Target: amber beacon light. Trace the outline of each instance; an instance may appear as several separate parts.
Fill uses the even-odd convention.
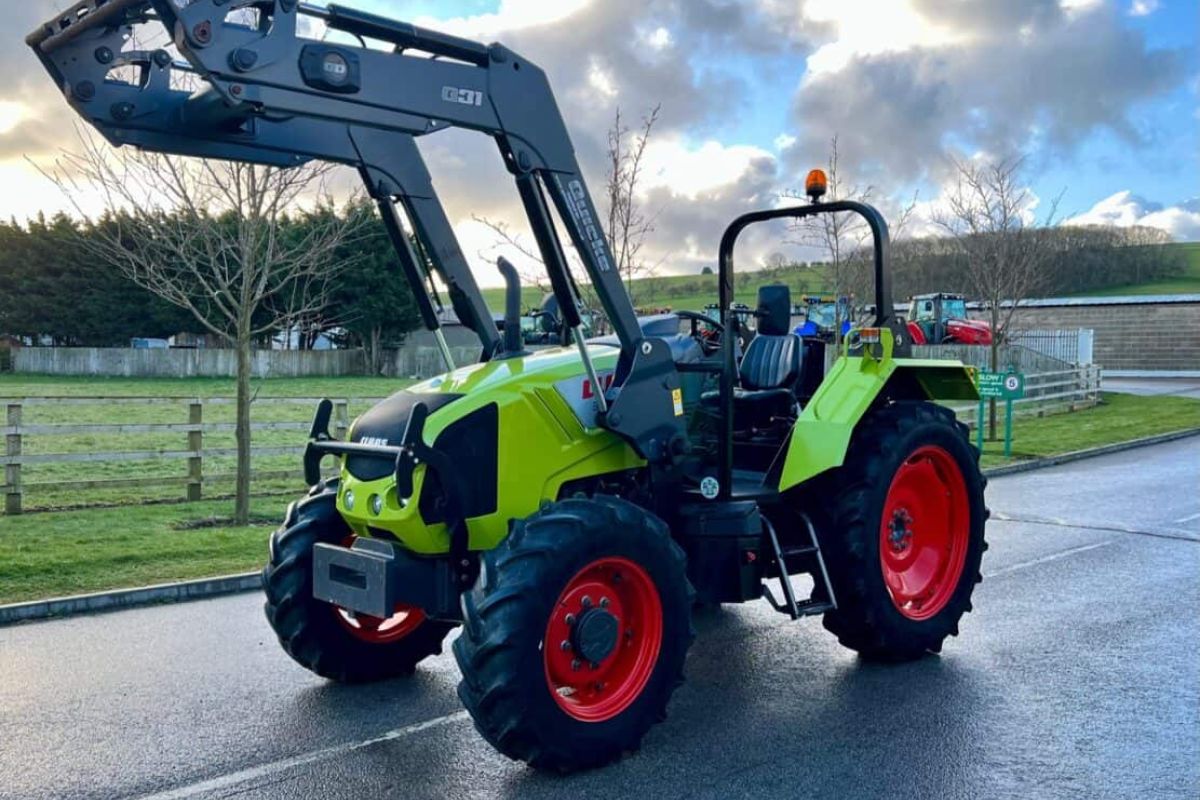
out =
[[[818,202],[820,198],[826,194],[828,186],[827,176],[823,170],[817,169],[813,169],[808,174],[805,181],[805,190],[807,194],[813,202]]]

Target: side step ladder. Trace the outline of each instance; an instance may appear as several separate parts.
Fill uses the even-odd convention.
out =
[[[778,601],[766,583],[762,585],[762,596],[779,612],[789,614],[792,619],[820,614],[837,608],[836,600],[812,522],[806,515],[800,514],[809,535],[810,545],[783,549],[774,528],[765,516],[761,519],[770,539],[775,562],[779,570],[784,602]],[[790,578],[787,559],[800,557],[814,559],[819,570],[804,570],[813,576],[814,586],[811,597],[797,602]]]

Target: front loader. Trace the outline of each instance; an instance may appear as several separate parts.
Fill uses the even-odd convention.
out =
[[[310,492],[291,506],[271,541],[264,579],[267,618],[289,656],[317,674],[348,683],[408,674],[460,627],[452,648],[463,677],[457,691],[483,737],[508,756],[559,772],[604,764],[637,747],[682,680],[694,604],[765,600],[788,617],[820,616],[841,642],[867,658],[898,662],[938,651],[969,608],[985,544],[984,482],[964,428],[938,400],[975,400],[974,376],[960,362],[910,359],[906,327],[892,312],[886,223],[868,204],[824,201],[821,174],[810,175],[810,203],[744,214],[732,222],[719,242],[719,321],[691,313],[639,321],[622,284],[548,82],[539,67],[500,44],[484,45],[339,6],[320,7],[288,0],[83,0],[30,35],[27,40],[75,110],[115,145],[287,167],[316,159],[354,165],[377,202],[426,327],[439,336],[435,277],[481,343],[478,363],[457,366],[444,346],[446,373],[397,392],[355,420],[345,442],[330,436],[328,400],[316,412],[303,463]],[[568,345],[529,354],[521,342],[516,271],[501,261],[509,298],[500,336],[438,201],[414,139],[450,127],[468,128],[491,137],[514,181],[550,279]],[[742,348],[744,316],[734,305],[734,248],[740,232],[759,221],[855,213],[872,229],[876,312],[872,326],[851,330],[828,374],[790,325],[791,300],[784,285],[760,288],[753,338]],[[581,331],[580,297],[559,233],[574,247],[615,335],[587,341]],[[169,32],[170,49],[139,50],[146,28]],[[327,459],[336,460],[337,477],[322,478]],[[792,576],[807,576],[808,595],[798,592]],[[305,38],[320,27],[339,40]]]

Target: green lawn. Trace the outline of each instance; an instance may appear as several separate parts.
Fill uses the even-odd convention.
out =
[[[188,527],[197,521],[229,514],[229,503],[208,501],[188,504],[131,505],[127,507],[36,513],[15,517],[0,516],[0,603],[255,570],[262,565],[268,535],[281,516],[289,497],[257,498],[252,509],[258,523],[248,528]],[[1030,459],[1178,430],[1200,427],[1200,400],[1161,396],[1144,397],[1106,393],[1102,404],[1094,408],[1051,417],[1018,419],[1015,430],[1014,448],[1017,459]],[[1009,463],[1001,454],[1002,442],[985,445],[984,466]]]
[[[14,517],[0,516],[0,604],[249,571],[261,567],[266,558],[268,535],[282,517],[287,499],[257,499],[252,510],[261,523],[244,528],[213,527],[185,528],[180,526],[230,512],[228,503],[218,502],[144,506],[30,514]]]
[[[1013,459],[1003,457],[1003,440],[985,443],[982,463],[985,467],[1059,454],[1186,429],[1200,428],[1200,399],[1166,396],[1143,396],[1103,392],[1101,404],[1090,409],[1038,418],[1032,416],[1014,420]],[[1002,436],[1003,415],[1002,408],[997,432]]]

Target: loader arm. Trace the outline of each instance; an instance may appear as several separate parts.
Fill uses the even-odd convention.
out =
[[[383,135],[377,130],[324,119],[254,116],[246,109],[229,107],[209,85],[195,92],[172,85],[182,76],[199,74],[190,63],[175,60],[164,50],[122,50],[133,24],[151,13],[143,4],[108,1],[88,21],[94,27],[83,31],[81,22],[69,27],[76,33],[44,40],[52,25],[44,26],[28,38],[42,62],[65,93],[70,104],[115,146],[127,144],[151,151],[285,167],[297,166],[314,159],[356,166],[392,233],[396,202],[403,208],[436,274],[443,280],[458,318],[479,336],[485,361],[496,353],[501,339],[434,189],[427,169],[411,135]],[[425,284],[424,264],[405,238],[394,240],[397,256],[414,293],[424,327],[437,332],[441,325]],[[120,67],[138,73],[136,83],[111,80],[107,75]]]
[[[485,45],[335,5],[325,8],[290,0],[82,0],[29,35],[27,41],[57,81],[73,108],[111,140],[165,152],[284,165],[319,159],[355,165],[378,203],[410,283],[420,283],[420,268],[395,215],[391,198],[400,199],[424,248],[489,353],[500,340],[430,182],[412,138],[456,126],[492,136],[516,185],[567,325],[574,329],[585,368],[595,374],[581,339],[579,308],[568,266],[548,208],[555,207],[620,342],[621,354],[613,389],[601,402],[600,424],[626,439],[642,457],[657,462],[680,457],[686,448],[686,432],[671,395],[681,384],[666,343],[641,333],[546,76],[537,66],[499,44]],[[136,25],[161,25],[186,63],[184,68],[167,50],[121,52]],[[300,19],[357,37],[361,46],[330,44],[300,35]],[[198,92],[171,89],[172,73],[189,68],[204,84]],[[133,67],[142,76],[133,85],[107,78],[116,66]],[[436,322],[423,286],[422,315],[427,327]],[[390,49],[367,47],[367,39],[386,44]]]

